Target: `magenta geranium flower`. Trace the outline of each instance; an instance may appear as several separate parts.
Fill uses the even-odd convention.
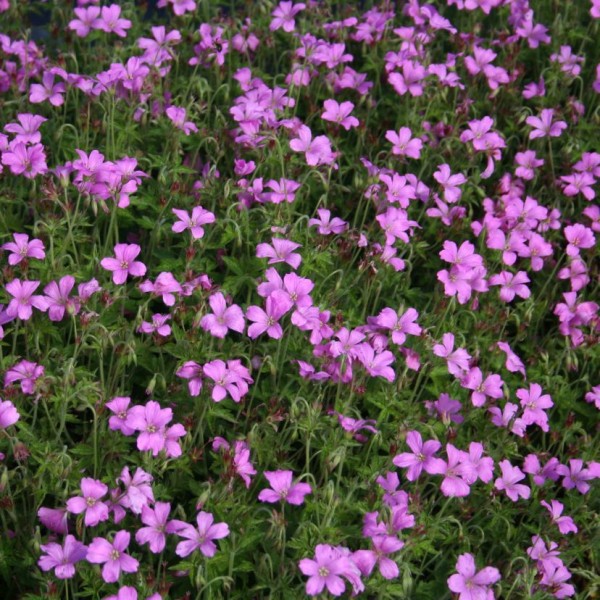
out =
[[[103,268],[113,273],[112,279],[115,284],[120,285],[124,283],[129,275],[134,276],[144,276],[146,272],[146,266],[141,262],[135,260],[141,251],[141,247],[136,244],[118,244],[114,246],[115,258],[103,258],[100,263]]]
[[[385,137],[392,145],[392,154],[400,156],[405,156],[419,160],[423,144],[422,140],[418,138],[413,138],[411,129],[407,127],[401,127],[399,131],[397,132],[390,130],[386,132]]]
[[[148,401],[145,406],[137,405],[128,410],[126,424],[126,426],[134,430],[140,432],[137,439],[137,446],[140,451],[152,451],[153,456],[157,456],[160,451],[164,448],[164,437],[163,432],[164,428],[172,419],[173,413],[171,408],[162,409],[159,403],[155,401]]]
[[[48,571],[54,569],[55,576],[60,579],[67,579],[72,578],[75,574],[75,564],[85,559],[87,554],[88,549],[84,544],[80,542],[72,535],[67,535],[62,546],[57,543],[50,543],[40,546],[41,550],[46,554],[40,557],[38,561],[38,566],[44,571]]]
[[[108,505],[101,500],[108,492],[108,487],[100,481],[88,477],[82,479],[80,484],[82,495],[68,499],[66,505],[68,511],[74,514],[78,514],[85,513],[84,524],[90,528],[109,518],[109,512]]]
[[[189,229],[193,239],[201,239],[204,235],[204,230],[203,225],[214,223],[216,219],[214,214],[200,206],[197,206],[192,209],[191,217],[187,210],[179,209],[172,209],[172,212],[180,219],[172,225],[172,231],[179,233]]]
[[[448,372],[456,377],[460,377],[469,371],[469,364],[471,357],[466,350],[460,348],[454,349],[454,335],[451,333],[444,333],[442,344],[436,344],[433,348],[433,353],[437,356],[446,359]]]
[[[141,517],[142,523],[146,526],[138,529],[135,536],[136,541],[140,544],[148,544],[151,552],[157,554],[163,551],[166,545],[166,534],[175,534],[188,524],[177,520],[168,520],[171,508],[170,503],[162,502],[156,502],[153,508],[146,505],[142,506]]]
[[[562,516],[564,505],[560,502],[552,499],[550,504],[543,500],[539,503],[549,511],[552,521],[558,526],[560,533],[565,535],[569,533],[577,533],[578,529],[571,517],[566,515]]]
[[[423,470],[430,474],[442,474],[446,469],[446,463],[441,459],[434,456],[437,451],[441,448],[441,443],[436,440],[429,440],[423,443],[420,433],[416,431],[411,431],[407,433],[406,442],[412,451],[412,453],[402,453],[394,457],[393,464],[398,467],[408,467],[406,478],[410,481],[416,481]]]
[[[341,554],[338,550],[327,544],[318,544],[315,549],[315,560],[306,558],[299,561],[299,568],[303,574],[309,576],[306,586],[306,592],[308,595],[315,596],[323,592],[326,586],[329,593],[335,596],[339,596],[345,591],[345,583],[341,576],[347,576],[348,572],[356,568],[353,564],[348,556]]]
[[[119,578],[122,571],[126,573],[136,573],[140,563],[134,558],[125,552],[129,545],[131,534],[124,530],[120,530],[115,535],[112,543],[105,538],[95,537],[88,548],[87,557],[88,562],[95,564],[103,564],[102,572],[102,576],[105,582],[110,583],[116,582]]]
[[[517,502],[519,498],[528,499],[532,490],[526,485],[517,483],[525,478],[525,474],[517,467],[513,467],[509,460],[502,460],[499,464],[503,475],[495,480],[495,488],[499,490],[504,490],[506,494],[513,502]]]
[[[529,135],[530,140],[531,139],[539,138],[548,136],[553,137],[559,137],[563,130],[567,128],[567,123],[563,121],[553,121],[554,111],[553,109],[543,109],[541,112],[539,117],[531,116],[526,118],[526,123],[533,128]]]
[[[282,338],[283,330],[278,321],[284,315],[292,308],[293,303],[288,294],[280,290],[274,290],[266,300],[264,310],[257,306],[249,306],[246,312],[246,318],[253,323],[248,328],[248,336],[253,339],[266,332],[268,336],[274,339]]]
[[[61,321],[64,317],[66,311],[73,315],[77,314],[80,307],[76,298],[70,298],[69,296],[75,284],[75,278],[70,275],[66,275],[57,282],[50,282],[44,289],[45,299],[48,306],[48,316],[51,321]]]
[[[299,483],[292,485],[293,473],[292,471],[277,470],[279,471],[267,471],[263,473],[271,486],[271,488],[262,490],[259,494],[258,499],[263,502],[274,503],[282,501],[290,504],[297,505],[303,504],[305,495],[310,494],[312,490],[310,485],[305,483]]]
[[[325,111],[320,115],[323,120],[335,123],[343,127],[347,131],[354,127],[358,127],[359,123],[357,118],[350,115],[355,106],[352,102],[346,101],[339,103],[335,100],[329,99],[324,102]]]
[[[30,241],[28,234],[14,233],[13,236],[14,242],[8,242],[2,245],[1,248],[11,253],[8,258],[9,264],[13,266],[18,264],[26,258],[33,258],[41,260],[45,259],[45,250],[43,242],[35,238]]]
[[[176,532],[181,537],[186,538],[188,541],[179,542],[175,551],[178,556],[185,557],[198,549],[205,557],[211,557],[215,555],[217,548],[212,540],[221,539],[229,535],[229,528],[227,524],[223,522],[219,523],[214,523],[214,518],[212,514],[202,511],[196,516],[197,527],[187,524]]]
[[[256,256],[260,258],[269,258],[268,264],[274,264],[284,262],[297,269],[302,261],[301,255],[293,251],[301,247],[301,245],[286,239],[276,238],[272,238],[272,244],[262,243],[257,245],[256,252]]]
[[[4,385],[6,386],[20,380],[21,391],[25,394],[30,395],[34,393],[37,380],[44,375],[45,369],[42,365],[26,360],[22,360],[17,363],[7,370],[4,377]]]
[[[7,316],[24,320],[29,320],[32,315],[34,307],[43,312],[48,309],[48,304],[44,296],[33,294],[41,283],[38,281],[22,281],[19,279],[14,279],[5,285],[5,289],[12,297],[6,309]]]
[[[224,296],[221,292],[209,296],[209,303],[213,312],[206,315],[200,320],[200,325],[204,330],[209,332],[212,336],[223,339],[230,329],[239,333],[243,333],[245,326],[244,314],[241,308],[236,305],[228,306]]]
[[[6,428],[15,423],[19,420],[20,416],[15,406],[9,401],[4,401],[0,400],[0,428]]]
[[[501,579],[500,571],[493,567],[486,567],[477,572],[474,558],[471,554],[466,553],[459,556],[456,566],[457,574],[452,575],[447,581],[449,589],[453,592],[459,594],[459,600],[485,600],[489,598],[493,598],[493,594],[489,588]]]
[[[306,8],[305,4],[301,2],[295,4],[290,0],[282,0],[272,12],[272,20],[269,27],[271,31],[275,31],[281,28],[288,33],[294,31],[295,27],[295,15]]]

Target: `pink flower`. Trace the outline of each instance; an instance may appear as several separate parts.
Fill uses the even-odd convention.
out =
[[[452,444],[447,444],[446,449],[448,461],[441,473],[444,477],[440,488],[445,497],[464,497],[470,494],[470,490],[469,481],[474,482],[476,478],[476,474],[469,460],[468,455],[454,447]]]
[[[413,308],[409,308],[400,316],[391,308],[385,307],[377,317],[377,324],[378,326],[392,331],[392,341],[398,345],[404,345],[407,335],[420,336],[422,331],[420,326],[416,322],[419,316],[418,312]]]
[[[192,209],[192,216],[189,215],[188,211],[180,209],[172,209],[172,212],[180,219],[172,226],[172,230],[177,233],[180,233],[188,229],[190,230],[193,239],[201,239],[204,235],[204,230],[203,225],[215,222],[216,219],[214,214],[200,206],[197,206]]]
[[[526,284],[531,281],[525,271],[519,271],[515,274],[503,270],[500,274],[492,275],[489,279],[489,284],[493,286],[497,285],[501,286],[500,293],[500,299],[505,302],[510,302],[514,299],[516,295],[524,299],[530,298],[531,293]]]
[[[63,95],[66,90],[66,86],[64,82],[62,82],[55,84],[54,79],[55,75],[50,71],[46,71],[42,76],[42,84],[32,84],[30,87],[30,92],[29,101],[32,103],[41,103],[47,100],[54,106],[60,106],[64,103],[64,99]]]
[[[86,526],[93,527],[104,521],[108,520],[109,516],[109,510],[107,504],[100,499],[108,493],[108,487],[100,481],[89,478],[82,478],[80,485],[82,495],[68,499],[66,504],[68,512],[75,514],[80,514],[85,512],[84,522]]]
[[[538,159],[535,151],[531,150],[528,150],[523,152],[519,152],[515,154],[515,161],[518,166],[515,171],[516,176],[528,181],[534,179],[535,175],[535,169],[543,165],[544,163],[544,159]]]
[[[188,136],[192,133],[198,133],[198,128],[192,121],[186,121],[186,112],[185,108],[171,105],[165,111],[167,116],[176,127],[182,131]]]
[[[263,489],[259,494],[258,499],[263,502],[274,503],[284,501],[293,505],[300,505],[304,503],[304,497],[312,492],[310,485],[305,483],[298,483],[292,486],[293,471],[288,471],[279,470],[277,471],[265,471],[264,475],[271,485],[271,489]]]
[[[442,186],[444,198],[448,203],[455,203],[459,201],[462,193],[459,186],[467,182],[467,178],[461,173],[452,175],[449,164],[441,164],[433,175],[434,179]]]
[[[40,281],[25,281],[21,282],[19,279],[15,279],[5,285],[5,289],[12,297],[7,307],[6,312],[8,317],[16,317],[22,320],[30,320],[34,307],[43,312],[45,312],[48,308],[47,300],[42,295],[32,295],[40,284]]]
[[[462,378],[460,382],[462,387],[473,391],[471,398],[472,405],[476,407],[481,407],[485,405],[488,397],[494,399],[499,399],[503,397],[503,382],[500,376],[496,374],[489,374],[484,381],[482,371],[477,367],[472,367]]]
[[[212,336],[223,339],[230,329],[239,333],[243,333],[245,326],[244,314],[242,310],[239,306],[235,305],[228,307],[225,298],[221,292],[209,296],[209,303],[213,312],[203,316],[200,322],[200,326],[206,331],[210,332]]]
[[[595,478],[595,476],[591,469],[583,468],[583,461],[580,459],[569,459],[569,467],[562,465],[558,468],[558,472],[563,478],[562,484],[565,489],[577,489],[581,494],[585,494],[589,491],[590,487],[587,481]]]
[[[288,294],[280,290],[274,290],[266,300],[265,311],[257,306],[249,306],[246,312],[247,320],[254,322],[248,328],[248,336],[253,339],[266,332],[268,336],[274,339],[282,338],[283,330],[278,322],[280,318],[290,310],[293,304]]]
[[[11,172],[15,175],[22,175],[29,179],[34,179],[37,175],[47,173],[48,169],[46,162],[46,157],[42,144],[36,144],[27,146],[21,142],[14,141],[9,145],[9,149],[2,152],[2,163],[10,168]]]
[[[454,350],[454,335],[451,333],[444,333],[442,344],[436,344],[433,348],[433,353],[437,356],[446,359],[448,372],[456,377],[460,377],[469,370],[469,362],[471,358],[467,351],[461,348]]]
[[[2,249],[11,252],[7,260],[11,266],[17,265],[26,258],[33,258],[41,260],[45,259],[45,251],[43,242],[38,239],[33,239],[29,242],[29,235],[20,233],[13,233],[14,242],[7,242],[1,246]]]
[[[144,276],[146,272],[146,266],[141,262],[133,260],[138,256],[141,251],[140,245],[135,244],[117,244],[114,248],[115,258],[103,258],[100,263],[103,268],[109,271],[113,272],[113,282],[118,285],[124,284],[128,276]]]
[[[100,7],[94,6],[88,7],[78,7],[73,10],[77,18],[70,21],[68,25],[68,28],[76,33],[80,37],[86,37],[92,29],[98,29],[99,25]]]
[[[128,408],[131,401],[130,397],[114,397],[111,401],[106,403],[106,407],[114,414],[109,419],[109,428],[114,431],[120,431],[123,435],[128,436],[132,435],[136,430],[126,424]]]
[[[533,128],[529,135],[529,139],[541,138],[546,136],[555,137],[559,137],[563,130],[567,128],[567,122],[561,121],[553,122],[554,109],[543,109],[540,114],[540,117],[531,116],[526,118],[526,123]]]
[[[459,600],[485,600],[494,597],[489,587],[499,581],[501,578],[500,572],[495,567],[487,567],[477,572],[475,562],[473,555],[466,553],[460,555],[456,564],[457,574],[452,575],[447,581],[449,589],[453,592],[459,594]]]
[[[126,30],[131,28],[132,24],[130,20],[121,18],[121,7],[115,3],[109,6],[103,6],[101,10],[101,15],[97,22],[96,27],[108,33],[114,33],[120,37],[124,38],[127,34]]]
[[[569,533],[577,533],[578,529],[570,516],[561,516],[565,506],[557,500],[551,500],[551,505],[542,500],[540,504],[546,508],[550,513],[552,521],[558,526],[560,533],[565,535]]]
[[[410,128],[406,127],[401,127],[397,133],[392,130],[388,130],[385,135],[385,137],[392,145],[392,152],[394,155],[405,156],[416,159],[420,158],[421,151],[423,144],[422,140],[418,138],[412,138],[412,132]]]
[[[502,476],[496,479],[494,485],[496,489],[505,491],[506,495],[514,502],[518,501],[519,497],[526,499],[530,498],[531,489],[526,485],[517,483],[525,478],[525,474],[517,467],[513,467],[508,460],[502,460],[499,464],[502,472]]]
[[[28,113],[21,113],[17,115],[18,123],[8,123],[4,128],[5,131],[16,134],[14,140],[28,144],[35,144],[41,142],[41,134],[39,131],[39,127],[48,120],[41,116]]]
[[[345,591],[345,584],[340,575],[345,575],[355,567],[348,556],[341,553],[330,545],[320,544],[315,547],[315,559],[303,558],[299,563],[300,571],[305,575],[309,576],[306,586],[306,594],[313,596],[319,595],[326,588],[333,596],[339,596]]]
[[[405,544],[395,536],[387,535],[375,535],[371,539],[373,550],[359,550],[353,553],[352,558],[363,576],[369,576],[372,572],[375,566],[378,565],[380,574],[383,578],[388,580],[395,579],[399,574],[399,569],[397,563],[386,555],[400,551]]]
[[[16,381],[20,381],[21,391],[25,394],[32,395],[35,390],[35,384],[38,379],[43,376],[45,371],[44,367],[36,363],[25,360],[22,360],[14,365],[6,371],[4,378],[4,385],[6,386],[11,384]]]
[[[185,557],[198,549],[205,557],[211,557],[215,555],[217,548],[212,540],[221,539],[229,535],[229,528],[227,524],[223,522],[214,524],[214,518],[212,514],[202,511],[197,516],[197,528],[187,524],[176,532],[181,537],[186,538],[188,541],[179,542],[175,551],[178,556]]]
[[[188,380],[188,389],[191,396],[195,397],[199,395],[202,388],[202,378],[203,370],[201,366],[194,361],[187,361],[177,370],[176,374],[177,376]]]
[[[61,321],[64,317],[67,311],[72,315],[78,314],[80,306],[76,298],[70,298],[69,295],[75,284],[74,276],[66,275],[57,282],[50,282],[44,289],[45,298],[48,308],[48,313],[50,321]]]
[[[146,505],[142,506],[141,513],[141,521],[147,527],[142,527],[137,530],[135,537],[138,544],[148,544],[151,552],[157,554],[162,552],[166,545],[166,534],[172,534],[176,533],[183,527],[189,526],[182,521],[174,520],[168,521],[171,508],[171,504],[164,502],[155,502],[153,509]]]
[[[536,383],[532,383],[528,390],[521,388],[516,391],[516,396],[520,399],[523,410],[522,419],[526,425],[538,424],[545,433],[549,430],[547,413],[543,412],[554,405],[550,395],[546,394],[542,395],[542,389],[540,385]]]
[[[405,477],[410,481],[416,481],[419,477],[423,469],[430,474],[438,474],[443,473],[446,468],[445,462],[441,459],[434,457],[435,453],[441,448],[441,443],[436,440],[429,440],[423,443],[420,433],[416,431],[411,431],[407,433],[406,442],[412,451],[412,453],[402,453],[393,458],[393,464],[398,467],[409,467]]]
[[[80,561],[85,559],[87,554],[88,548],[82,543],[77,541],[75,537],[71,535],[67,535],[62,546],[57,543],[51,543],[39,546],[45,554],[38,561],[38,566],[44,571],[48,571],[54,569],[55,576],[60,579],[67,579],[72,578],[75,574],[75,564]]]
[[[281,28],[288,33],[294,31],[295,27],[295,15],[306,8],[306,5],[301,2],[294,5],[292,1],[286,0],[282,0],[271,14],[273,18],[269,27],[271,31],[275,31]]]
[[[140,432],[137,441],[137,448],[141,451],[147,451],[151,450],[153,456],[157,456],[160,451],[164,449],[164,440],[163,429],[172,419],[173,414],[171,408],[162,409],[159,403],[155,401],[148,401],[145,406],[137,405],[128,410],[126,422],[127,427],[136,431]]]
[[[240,360],[230,360],[226,363],[218,359],[207,363],[203,366],[203,371],[206,377],[213,380],[214,384],[212,392],[212,398],[215,402],[219,402],[225,398],[228,393],[235,402],[240,402],[242,397],[248,392],[248,383],[254,383],[247,368],[242,365]]]
[[[526,374],[524,365],[520,358],[513,352],[508,343],[499,341],[496,346],[506,354],[506,360],[505,365],[507,369],[512,372],[521,372],[524,378]]]
[[[152,322],[143,321],[139,327],[138,332],[149,334],[155,333],[163,337],[169,336],[172,330],[167,321],[171,319],[171,314],[154,314],[152,317]]]
[[[149,280],[144,281],[140,286],[140,290],[144,292],[162,296],[162,299],[165,305],[170,307],[174,305],[176,301],[175,293],[181,294],[183,291],[182,287],[170,272],[161,272],[157,277],[154,283]]]
[[[296,152],[305,152],[306,163],[310,166],[329,165],[334,163],[336,155],[332,150],[330,141],[326,136],[322,135],[318,136],[313,139],[311,130],[306,125],[302,125],[298,130],[297,137],[290,140],[290,148]]]
[[[260,258],[269,258],[268,264],[274,264],[282,262],[289,264],[292,268],[297,269],[302,261],[301,255],[293,251],[301,247],[301,245],[286,239],[276,238],[272,238],[272,245],[265,243],[258,244],[256,251],[256,256]]]
[[[395,360],[394,355],[389,351],[385,350],[376,353],[374,348],[368,343],[362,343],[357,346],[356,351],[356,357],[365,368],[371,377],[381,377],[392,383],[395,379],[395,372],[390,366]]]
[[[102,575],[105,582],[110,583],[116,582],[119,578],[122,570],[126,573],[133,573],[137,572],[139,566],[139,562],[131,556],[125,553],[130,541],[130,533],[124,530],[120,530],[115,535],[112,543],[104,538],[99,537],[95,537],[89,546],[87,556],[88,562],[95,564],[103,564]]]
[[[343,127],[347,131],[359,125],[359,120],[355,117],[350,115],[354,107],[354,103],[347,101],[345,101],[340,104],[335,100],[329,99],[324,102],[325,111],[322,113],[321,118],[326,121],[334,122]]]
[[[572,257],[579,256],[580,249],[594,248],[596,242],[594,232],[590,228],[578,223],[573,225],[565,227],[564,231],[565,237],[569,243],[568,243],[566,251],[567,255]]]
[[[19,420],[20,416],[15,406],[9,401],[4,401],[0,400],[0,428],[4,429],[14,424]]]

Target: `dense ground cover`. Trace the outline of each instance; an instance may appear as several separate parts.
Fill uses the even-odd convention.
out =
[[[300,598],[309,595],[420,599],[596,598],[600,595],[598,513],[600,374],[598,305],[600,208],[596,197],[600,175],[600,4],[596,1],[459,0],[393,3],[161,1],[157,4],[0,1],[0,353],[0,576],[3,598]]]

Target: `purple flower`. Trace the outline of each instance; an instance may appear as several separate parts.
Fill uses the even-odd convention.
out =
[[[138,529],[135,536],[136,541],[140,544],[148,544],[151,552],[158,554],[164,550],[166,543],[166,534],[174,534],[184,527],[188,527],[188,524],[181,521],[175,520],[168,521],[171,508],[170,503],[160,502],[156,502],[153,509],[146,505],[142,506],[141,517],[142,523],[147,526]]]
[[[405,156],[419,160],[423,144],[422,140],[418,138],[412,138],[412,132],[410,128],[406,127],[401,127],[399,131],[388,130],[385,135],[385,137],[392,145],[392,154],[400,156]]]
[[[323,135],[318,136],[313,139],[311,130],[306,125],[302,125],[297,132],[297,138],[290,140],[290,148],[296,152],[304,152],[307,165],[311,166],[328,165],[333,164],[337,155],[332,151],[329,139]]]
[[[154,503],[154,497],[151,485],[153,477],[142,469],[137,467],[133,478],[128,467],[124,467],[119,478],[117,479],[117,483],[121,482],[125,487],[125,491],[119,501],[120,505],[131,510],[135,514],[140,514],[144,506]]]
[[[61,82],[55,84],[54,81],[55,75],[50,71],[45,71],[42,76],[42,84],[31,84],[30,89],[29,101],[32,103],[41,103],[47,100],[54,106],[60,106],[64,103],[64,99],[63,95],[66,91],[66,87],[65,83]]]
[[[558,526],[560,533],[564,534],[573,533],[577,533],[578,529],[573,520],[570,516],[561,516],[565,506],[557,500],[551,500],[551,505],[542,500],[540,504],[546,508],[550,513],[552,521]]]
[[[8,242],[2,245],[1,248],[11,253],[8,258],[8,261],[11,266],[17,265],[26,258],[35,258],[41,260],[45,259],[45,251],[43,242],[38,239],[33,239],[29,242],[29,235],[20,233],[13,233],[14,242]]]
[[[48,306],[48,316],[51,321],[61,321],[64,317],[67,310],[73,315],[77,314],[80,308],[79,304],[75,298],[69,298],[69,295],[75,284],[74,276],[66,275],[59,280],[58,283],[53,281],[46,285],[44,289],[45,299]]]
[[[100,500],[107,494],[108,490],[107,486],[100,481],[89,478],[83,478],[80,483],[82,495],[68,499],[66,505],[69,512],[75,514],[80,514],[85,512],[84,524],[90,528],[97,525],[101,522],[109,519],[109,510],[107,504]]]
[[[407,433],[406,442],[412,451],[412,453],[402,453],[393,458],[393,464],[398,467],[409,467],[405,477],[410,481],[416,481],[420,475],[423,469],[430,474],[442,474],[446,469],[446,463],[441,459],[433,457],[434,455],[441,447],[441,443],[436,440],[429,440],[423,443],[420,433],[416,431],[411,431]]]
[[[228,307],[224,295],[220,293],[212,294],[209,298],[209,303],[213,312],[203,316],[200,322],[200,326],[206,331],[210,332],[211,335],[218,338],[224,338],[229,329],[243,334],[245,326],[244,314],[242,310],[239,306],[235,305]]]
[[[342,126],[347,131],[359,125],[358,119],[354,116],[350,116],[354,106],[353,102],[345,101],[340,104],[335,100],[329,99],[324,102],[325,111],[320,115],[323,120],[332,122]]]
[[[203,370],[201,366],[194,361],[186,361],[176,372],[177,376],[188,380],[188,389],[191,396],[195,397],[199,395],[203,384],[202,380]]]
[[[276,238],[272,238],[272,245],[265,243],[259,244],[256,249],[256,256],[260,258],[269,258],[268,264],[274,264],[282,262],[289,264],[292,268],[297,269],[302,261],[301,255],[293,251],[301,247],[301,245],[286,239]]]
[[[451,333],[444,333],[442,340],[442,344],[436,344],[433,348],[433,353],[437,356],[446,359],[448,372],[456,377],[460,377],[469,371],[469,362],[471,358],[467,351],[461,348],[454,350],[454,335]]]
[[[540,117],[531,116],[526,118],[526,123],[533,128],[529,135],[530,139],[540,138],[548,136],[553,137],[559,137],[563,130],[567,128],[567,123],[563,121],[559,121],[553,122],[554,109],[543,109],[540,114]]]
[[[120,37],[124,38],[127,34],[126,30],[131,28],[132,24],[130,20],[126,19],[120,18],[121,12],[121,7],[115,3],[109,6],[103,6],[101,10],[101,15],[96,24],[95,27],[108,33],[114,33]]]
[[[420,336],[422,331],[420,326],[416,322],[419,316],[418,312],[414,308],[410,308],[400,316],[391,308],[384,308],[378,316],[377,321],[378,326],[392,331],[392,340],[395,344],[402,345],[406,342],[406,335]]]
[[[137,446],[140,451],[152,451],[153,456],[157,456],[160,451],[164,448],[164,440],[163,429],[172,419],[172,409],[168,408],[162,409],[159,403],[155,401],[148,401],[145,406],[137,405],[128,410],[126,422],[126,426],[140,433],[137,439]]]
[[[171,319],[171,314],[154,314],[152,317],[152,322],[143,321],[138,329],[139,332],[149,334],[156,333],[159,335],[164,337],[170,335],[172,330],[167,321]]]
[[[126,436],[132,435],[136,430],[128,426],[126,422],[129,405],[131,401],[130,397],[114,397],[111,401],[106,403],[106,407],[110,409],[113,414],[109,419],[109,428],[114,431],[120,431]]]
[[[306,8],[306,5],[302,2],[295,4],[290,0],[282,0],[272,12],[272,20],[269,27],[271,31],[275,31],[281,28],[288,33],[294,31],[295,27],[295,15]]]
[[[15,279],[5,285],[5,289],[12,297],[7,307],[6,312],[7,316],[24,320],[30,320],[34,307],[43,312],[48,309],[48,304],[46,300],[43,296],[33,294],[40,284],[40,281],[23,281]]]
[[[567,489],[572,489],[576,488],[581,494],[585,494],[589,491],[590,487],[587,481],[595,478],[596,476],[589,468],[583,468],[583,461],[580,459],[570,459],[569,463],[569,467],[562,465],[558,468],[558,472],[563,477],[562,486]]]
[[[4,401],[0,400],[0,428],[6,428],[14,424],[19,420],[20,416],[15,406],[9,401]]]
[[[146,293],[151,293],[157,296],[162,296],[162,299],[165,305],[170,307],[175,304],[176,298],[174,294],[183,292],[182,286],[179,283],[170,272],[161,272],[157,277],[154,283],[149,280],[144,281],[140,286],[140,290]]]
[[[2,152],[2,164],[10,167],[11,172],[15,175],[22,175],[31,180],[40,174],[45,174],[48,170],[46,162],[46,157],[42,144],[36,144],[28,146],[21,142],[14,141],[9,145],[9,149]]]
[[[318,544],[315,549],[315,560],[306,558],[300,560],[299,565],[301,572],[310,577],[306,583],[306,592],[308,595],[315,596],[319,594],[326,588],[333,596],[340,596],[345,590],[345,584],[341,576],[347,577],[358,569],[348,556],[341,552],[338,549],[326,544]]]
[[[266,332],[268,336],[274,339],[280,339],[283,335],[283,330],[281,326],[278,322],[280,318],[290,310],[293,304],[288,294],[280,290],[274,290],[266,300],[265,306],[265,310],[257,306],[249,306],[246,312],[246,318],[253,323],[248,328],[248,336],[253,339]]]
[[[298,483],[292,486],[293,471],[288,471],[279,470],[277,471],[267,471],[263,473],[273,489],[264,489],[259,494],[258,499],[263,502],[274,503],[284,501],[293,505],[299,505],[303,504],[305,495],[312,493],[311,485],[304,483]]]
[[[70,30],[75,31],[76,35],[80,37],[86,37],[92,29],[98,29],[99,25],[100,7],[94,6],[88,7],[78,7],[73,10],[77,18],[70,21],[68,27]]]
[[[513,467],[509,460],[502,460],[499,464],[502,472],[502,476],[496,479],[494,485],[496,489],[505,491],[506,495],[514,502],[518,501],[519,497],[526,499],[530,498],[531,489],[526,485],[517,483],[525,478],[525,474],[517,467]]]
[[[51,543],[39,546],[45,554],[39,558],[38,563],[39,567],[44,571],[48,571],[54,569],[55,576],[60,579],[67,579],[72,578],[75,574],[75,564],[80,561],[85,559],[87,554],[88,549],[84,544],[80,542],[72,535],[67,535],[62,546],[57,543]]]
[[[520,399],[523,410],[522,418],[526,425],[538,424],[545,433],[549,430],[548,421],[548,416],[544,411],[554,405],[550,395],[546,394],[542,395],[542,389],[540,385],[536,383],[531,383],[528,391],[523,388],[516,390],[516,396]]]
[[[21,392],[30,395],[34,393],[36,380],[44,375],[45,369],[44,367],[36,363],[25,360],[22,360],[14,365],[5,373],[4,382],[5,387],[17,381],[20,381]]]
[[[214,384],[212,392],[212,399],[216,402],[220,402],[229,394],[235,402],[240,402],[241,398],[248,392],[248,384],[253,382],[248,370],[243,366],[239,360],[231,360],[226,363],[221,360],[217,359],[204,365],[203,370],[206,377],[213,380]]]
[[[190,230],[193,239],[201,239],[204,235],[204,230],[203,225],[207,224],[214,223],[216,219],[214,214],[200,206],[197,206],[192,209],[192,215],[190,216],[187,210],[177,209],[172,209],[172,211],[179,219],[172,227],[173,232],[180,233],[188,229]]]
[[[388,535],[375,535],[371,539],[373,550],[359,550],[353,553],[352,558],[363,576],[369,576],[377,564],[379,567],[379,571],[383,578],[389,580],[396,578],[399,574],[399,569],[397,563],[386,555],[399,551],[405,544],[396,537]]]
[[[109,271],[113,272],[113,282],[118,285],[124,284],[128,276],[144,276],[146,272],[146,266],[141,262],[133,260],[138,256],[141,251],[140,245],[135,244],[118,244],[114,246],[115,258],[103,258],[100,263],[103,268]]]
[[[491,597],[489,587],[498,582],[501,578],[500,572],[495,567],[486,567],[477,572],[474,558],[470,553],[466,553],[459,556],[456,566],[457,574],[452,575],[447,581],[449,589],[453,592],[459,594],[459,600],[485,600]]]
[[[188,541],[179,542],[175,551],[178,556],[185,557],[198,549],[205,557],[211,557],[215,555],[217,548],[212,540],[221,539],[229,535],[229,528],[227,524],[223,522],[214,524],[214,518],[212,514],[202,511],[197,516],[197,528],[187,524],[176,532],[181,537],[186,538]]]
[[[105,538],[95,537],[89,546],[87,556],[88,562],[95,564],[103,564],[102,572],[102,576],[105,582],[110,583],[116,582],[119,578],[122,570],[126,573],[136,573],[140,563],[130,555],[125,553],[130,541],[130,533],[124,530],[120,530],[115,535],[112,543]]]
[[[44,507],[41,507],[38,511],[37,515],[43,525],[53,532],[66,535],[68,531],[68,513],[66,509],[52,509]]]

